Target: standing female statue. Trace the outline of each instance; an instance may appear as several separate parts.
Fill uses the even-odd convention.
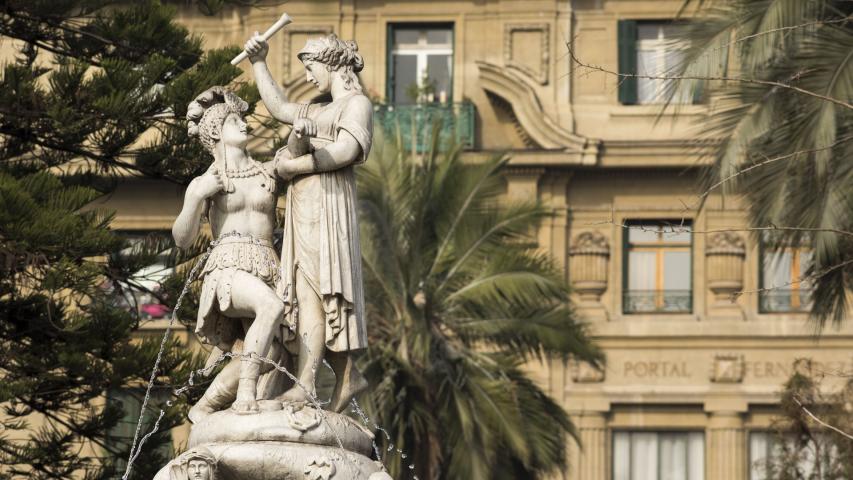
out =
[[[257,34],[245,44],[262,99],[270,113],[280,121],[294,127],[287,147],[276,154],[275,169],[279,176],[289,181],[282,253],[282,278],[279,292],[284,301],[287,321],[300,335],[297,377],[313,394],[315,373],[321,360],[327,357],[336,375],[336,385],[331,407],[334,411],[342,411],[354,395],[366,387],[366,382],[354,365],[351,353],[365,348],[367,339],[365,325],[354,166],[366,161],[372,142],[372,103],[363,93],[356,74],[365,66],[355,42],[344,42],[333,34],[309,41],[297,55],[305,67],[307,81],[315,85],[320,93],[331,93],[330,103],[300,104],[288,102],[283,91],[273,79],[265,61],[269,46]],[[305,401],[308,392],[295,387],[284,394],[284,400]]]
[[[189,134],[197,137],[215,160],[208,171],[191,182],[186,190],[183,207],[173,226],[173,236],[178,247],[186,248],[197,238],[202,217],[206,215],[209,219],[214,238],[220,239],[209,256],[200,275],[203,281],[196,331],[204,342],[225,351],[231,351],[237,341],[243,339],[241,360],[230,362],[211,384],[204,396],[190,411],[190,419],[195,423],[204,415],[231,405],[237,413],[257,412],[258,379],[261,373],[261,357],[276,356],[275,352],[270,352],[274,337],[278,337],[277,353],[290,332],[282,327],[284,304],[275,291],[280,281],[278,258],[271,244],[275,224],[276,182],[273,173],[250,157],[245,149],[249,138],[243,116],[249,106],[233,93],[220,87],[213,87],[197,97],[188,107]]]

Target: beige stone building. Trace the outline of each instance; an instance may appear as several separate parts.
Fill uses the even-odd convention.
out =
[[[765,477],[754,465],[773,451],[768,431],[778,402],[778,392],[799,357],[811,358],[827,373],[852,369],[853,324],[815,339],[805,311],[810,295],[805,286],[789,285],[808,263],[809,251],[795,248],[772,260],[743,228],[746,216],[736,198],[712,197],[702,212],[684,209],[695,201],[700,149],[694,139],[710,106],[701,99],[680,99],[680,116],[664,113],[659,120],[661,81],[618,82],[614,76],[572,66],[565,43],[574,38],[578,58],[612,71],[659,71],[679,58],[671,22],[682,0],[292,0],[281,7],[227,8],[218,16],[204,18],[190,2],[179,3],[180,21],[204,38],[206,48],[243,43],[254,30],[264,31],[285,9],[295,22],[271,40],[269,65],[294,100],[310,101],[313,94],[294,55],[309,36],[332,32],[357,41],[367,64],[361,78],[377,104],[377,120],[389,126],[399,119],[406,141],[419,143],[425,119],[438,115],[454,121],[446,132],[465,143],[470,156],[507,152],[513,157],[506,175],[509,198],[537,198],[552,208],[555,216],[538,231],[540,245],[557,259],[575,289],[578,303],[609,358],[605,372],[584,365],[553,363],[531,366],[535,376],[574,417],[583,445],[570,447],[571,469],[561,477],[574,480],[757,480]],[[115,227],[133,234],[169,229],[182,196],[173,186],[129,179],[107,203],[118,211]],[[151,335],[159,334],[164,323],[154,320],[147,324]],[[663,235],[656,231],[666,225],[678,227]],[[732,304],[731,293],[745,291]],[[259,140],[252,149],[270,148]]]

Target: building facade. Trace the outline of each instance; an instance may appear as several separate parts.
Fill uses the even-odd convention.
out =
[[[583,446],[570,445],[570,470],[560,476],[568,480],[758,480],[765,477],[756,465],[771,452],[768,432],[777,409],[779,390],[799,358],[813,358],[812,367],[829,373],[852,370],[853,325],[826,332],[817,340],[807,318],[809,287],[795,282],[807,266],[810,252],[796,247],[772,257],[762,249],[760,239],[746,231],[745,211],[737,198],[711,195],[701,211],[687,208],[697,200],[697,179],[705,160],[697,136],[710,105],[701,98],[678,98],[679,115],[661,111],[662,81],[628,80],[572,62],[567,41],[577,59],[613,72],[658,72],[678,61],[679,50],[671,35],[681,0],[293,0],[283,5],[249,8],[226,7],[218,16],[204,17],[188,2],[179,4],[179,20],[204,39],[206,48],[241,44],[255,31],[264,31],[285,9],[295,21],[271,40],[268,64],[294,101],[311,101],[314,94],[295,55],[307,38],[332,32],[356,40],[367,64],[361,80],[376,104],[377,122],[389,132],[399,124],[404,139],[418,148],[430,118],[447,119],[444,135],[454,136],[472,157],[505,152],[512,157],[505,176],[508,199],[539,199],[555,213],[538,231],[539,245],[556,259],[574,289],[579,312],[585,316],[609,360],[603,372],[584,364],[555,362],[530,365],[533,376],[573,415]],[[132,235],[171,228],[183,195],[173,186],[129,178],[106,204],[118,211],[114,226]],[[154,312],[146,330],[154,336],[164,327]],[[259,151],[271,148],[261,139],[250,147]],[[187,429],[174,435],[179,445]]]

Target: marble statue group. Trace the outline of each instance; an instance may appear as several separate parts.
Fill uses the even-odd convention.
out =
[[[309,40],[297,55],[305,67],[306,80],[332,99],[326,103],[292,103],[272,76],[266,62],[268,44],[257,33],[244,45],[264,106],[274,118],[292,128],[286,145],[266,164],[254,160],[246,149],[250,138],[244,115],[249,105],[225,87],[213,87],[200,94],[187,108],[188,133],[199,140],[213,160],[206,172],[189,183],[181,212],[172,227],[177,247],[185,248],[197,240],[203,220],[209,221],[215,243],[200,273],[202,281],[196,333],[212,349],[211,362],[225,355],[231,358],[210,384],[200,401],[190,409],[190,449],[163,468],[155,479],[266,479],[388,478],[379,463],[371,459],[373,433],[341,413],[368,384],[354,364],[353,354],[367,347],[354,168],[365,161],[371,149],[373,107],[363,92],[357,75],[365,66],[355,42],[341,40],[334,34]],[[331,367],[337,380],[330,402],[324,410],[316,399],[315,377],[324,359]],[[283,242],[279,253],[273,243],[278,197],[284,194]]]

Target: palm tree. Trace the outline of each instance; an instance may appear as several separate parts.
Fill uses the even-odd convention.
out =
[[[792,245],[809,245],[813,253],[812,267],[804,275],[815,288],[812,315],[822,327],[828,318],[839,323],[847,310],[847,298],[853,282],[853,149],[853,16],[853,3],[840,0],[685,0],[685,8],[695,4],[698,13],[688,21],[685,37],[690,46],[679,73],[691,79],[680,82],[679,89],[694,89],[698,78],[719,79],[709,82],[712,111],[709,124],[703,126],[709,137],[721,139],[704,190],[742,191],[748,204],[750,224],[755,229],[776,228],[770,246],[777,249]]]
[[[602,356],[571,309],[567,287],[549,258],[538,251],[528,236],[547,212],[534,202],[510,205],[498,201],[504,187],[500,172],[507,159],[497,158],[475,164],[461,161],[459,149],[449,148],[438,154],[438,137],[434,134],[432,151],[419,157],[389,146],[378,148],[360,172],[359,186],[367,311],[372,338],[365,359],[365,372],[373,385],[368,401],[375,421],[387,431],[387,437],[380,436],[387,466],[395,479],[414,474],[423,479],[537,478],[543,473],[564,467],[567,436],[576,434],[567,414],[524,374],[524,362],[553,356],[565,360],[572,357],[600,365]]]

